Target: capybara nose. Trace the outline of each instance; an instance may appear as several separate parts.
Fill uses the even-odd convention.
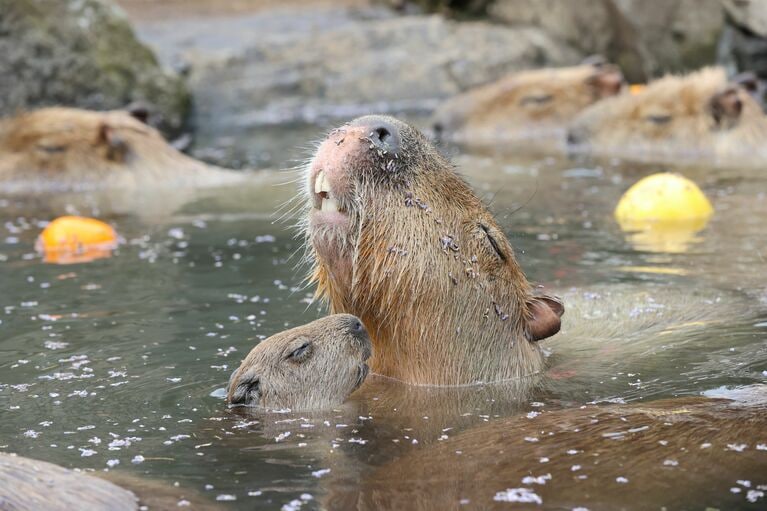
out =
[[[383,117],[371,116],[367,116],[358,119],[352,122],[352,126],[363,128],[365,131],[368,139],[374,148],[386,154],[396,154],[399,150],[401,146],[401,135],[399,129],[395,124]]]

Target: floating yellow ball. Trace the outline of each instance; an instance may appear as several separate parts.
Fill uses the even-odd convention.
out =
[[[68,264],[84,262],[111,256],[112,252],[118,245],[118,239],[115,230],[109,225],[96,219],[76,216],[62,216],[49,223],[37,239],[36,249],[44,255],[44,261],[49,263]]]
[[[638,249],[659,252],[677,253],[685,251],[690,243],[696,241],[696,233],[705,227],[713,212],[711,203],[695,183],[677,174],[669,173],[659,173],[643,178],[632,186],[622,197],[615,210],[615,217],[623,230],[632,233],[630,239]]]
[[[646,85],[644,84],[632,84],[628,87],[630,94],[635,95],[636,95],[642,92],[646,89]]]

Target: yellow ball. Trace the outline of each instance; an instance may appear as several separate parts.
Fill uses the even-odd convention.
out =
[[[659,173],[643,178],[632,186],[622,197],[615,210],[615,218],[622,224],[626,222],[663,222],[682,223],[692,222],[700,225],[702,219],[704,225],[713,213],[713,207],[707,198],[696,184],[680,175],[671,173]]]
[[[706,226],[713,212],[713,206],[695,183],[677,174],[667,173],[659,173],[644,178],[631,187],[623,196],[615,210],[615,216],[622,230],[628,233],[629,240],[639,250],[663,253],[683,253],[694,243],[700,239],[695,235]]]

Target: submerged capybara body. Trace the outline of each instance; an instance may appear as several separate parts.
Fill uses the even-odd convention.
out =
[[[330,509],[407,509],[430,510],[457,509],[587,509],[596,510],[631,509],[702,509],[707,507],[761,509],[767,494],[767,406],[764,385],[747,388],[744,402],[692,397],[626,405],[587,405],[579,408],[549,411],[540,408],[535,413],[493,421],[415,449],[372,472],[350,490],[348,484],[332,485],[324,506]]]
[[[636,157],[643,159],[702,160],[716,163],[720,161],[762,161],[766,156],[764,144],[767,139],[767,119],[758,101],[753,97],[749,88],[736,81],[728,82],[724,70],[719,68],[707,68],[685,76],[668,76],[652,82],[640,93],[633,95],[627,93],[608,99],[585,110],[573,120],[568,129],[568,141],[575,149],[584,149],[595,154]]]
[[[355,316],[338,313],[289,330],[275,334],[254,347],[238,368],[232,374],[227,387],[227,401],[232,405],[255,406],[272,409],[310,410],[327,408],[341,404],[355,390],[362,384],[369,372],[365,362],[371,354],[371,342],[364,326]]]
[[[310,209],[305,225],[310,257],[314,264],[312,280],[317,283],[317,296],[328,301],[332,312],[346,312],[358,315],[369,329],[375,349],[370,368],[375,372],[411,383],[434,384],[457,384],[528,377],[542,371],[544,358],[535,342],[558,332],[563,306],[554,298],[536,295],[516,261],[512,247],[488,210],[449,164],[417,130],[391,117],[367,116],[332,131],[319,148],[308,169],[307,190]]]
[[[538,139],[550,140],[562,140],[566,125],[573,117],[585,108],[602,99],[619,93],[623,85],[623,76],[616,67],[600,60],[572,67],[531,70],[513,73],[495,82],[471,89],[445,102],[434,114],[433,127],[439,137],[471,145],[491,144],[510,141],[527,142]]]
[[[97,112],[77,109],[56,107],[33,111],[0,121],[0,182],[6,190],[16,186],[22,189],[57,189],[98,187],[161,186],[176,186],[233,182],[240,178],[237,173],[210,166],[184,155],[168,144],[159,132],[126,111]]]

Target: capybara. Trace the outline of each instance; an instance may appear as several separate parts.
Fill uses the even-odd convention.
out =
[[[583,109],[602,99],[619,93],[623,89],[624,79],[618,68],[600,59],[593,59],[580,65],[571,67],[531,70],[512,73],[495,82],[471,89],[447,101],[435,112],[432,123],[435,133],[438,137],[469,145],[481,145],[515,141],[528,143],[535,140],[550,142],[563,140],[567,123]]]
[[[743,401],[689,397],[626,405],[587,405],[580,408],[548,411],[540,408],[536,413],[492,421],[414,450],[370,473],[354,485],[331,483],[325,507],[329,509],[415,509],[419,510],[524,508],[612,510],[617,509],[750,509],[762,509],[767,495],[767,394],[763,385],[743,388]]]
[[[113,511],[133,511],[139,509],[138,500],[134,494],[102,479],[69,470],[47,462],[0,453],[0,509],[4,511],[36,511],[40,510],[63,511],[78,509]]]
[[[645,89],[636,95],[626,94],[600,102],[585,110],[574,119],[568,129],[568,141],[572,147],[596,154],[676,161],[700,160],[714,163],[763,161],[767,154],[763,148],[767,137],[767,118],[747,82],[740,80],[728,82],[725,71],[720,68],[707,68],[684,76],[667,76],[650,83]]]
[[[274,409],[309,410],[329,408],[343,403],[350,394],[362,384],[368,373],[366,362],[371,353],[371,342],[365,327],[358,318],[349,314],[336,314],[275,334],[254,347],[231,376],[227,388],[227,401],[232,405],[250,406]]]
[[[359,316],[369,330],[375,349],[370,366],[374,372],[410,383],[449,385],[523,378],[540,373],[545,363],[537,342],[558,332],[563,306],[559,300],[534,291],[517,263],[511,245],[487,208],[444,157],[414,128],[391,117],[366,116],[333,130],[319,147],[307,169],[306,182],[309,211],[305,223],[309,259],[314,263],[311,281],[317,284],[316,296],[328,301],[332,313],[347,312]]]
[[[204,164],[181,153],[167,143],[159,132],[142,121],[142,112],[114,111],[98,112],[72,108],[54,107],[29,112],[0,121],[0,183],[4,191],[21,190],[51,190],[93,188],[120,188],[158,186],[187,186],[231,183],[242,179],[242,174]]]

